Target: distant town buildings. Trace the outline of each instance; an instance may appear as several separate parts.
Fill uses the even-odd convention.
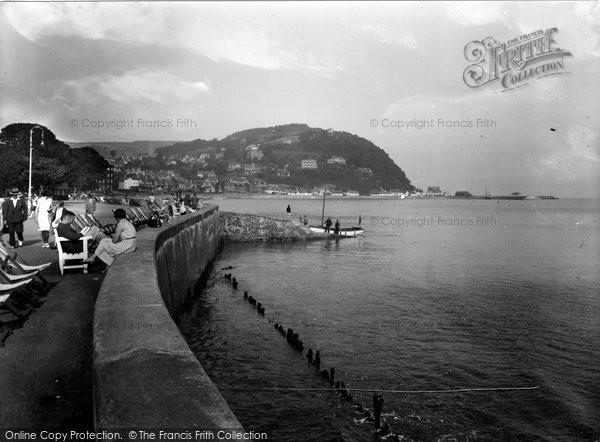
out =
[[[228,165],[227,170],[230,171],[240,170],[242,167],[240,163],[234,162],[230,162]]]
[[[330,158],[327,161],[328,164],[337,165],[344,165],[346,164],[346,160],[343,157],[339,156],[334,156]]]
[[[109,194],[112,193],[113,188],[114,170],[114,166],[110,166],[106,168],[106,169],[104,177],[102,180],[101,185],[102,192]]]
[[[254,174],[259,173],[262,171],[262,167],[254,163],[250,163],[252,164],[245,164],[243,165],[244,171],[245,172],[249,174]]]
[[[122,183],[119,183],[119,188],[126,190],[127,190],[134,188],[138,188],[140,184],[139,180],[130,178],[126,178]]]
[[[317,169],[317,161],[314,159],[305,159],[301,161],[301,168],[304,169]]]
[[[444,192],[441,190],[439,186],[429,186],[426,193],[426,196],[435,197],[439,197],[444,195]]]

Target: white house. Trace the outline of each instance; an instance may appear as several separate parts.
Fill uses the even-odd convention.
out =
[[[313,159],[305,159],[301,161],[301,168],[304,169],[317,169],[317,161]]]
[[[140,182],[138,180],[130,178],[126,178],[122,183],[119,184],[122,184],[122,189],[126,190],[130,189],[134,187],[139,187]]]
[[[327,160],[328,165],[329,164],[333,164],[344,165],[346,164],[346,160],[343,157],[339,156],[334,156]]]

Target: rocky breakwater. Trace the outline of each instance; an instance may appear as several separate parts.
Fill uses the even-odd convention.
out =
[[[222,239],[226,242],[291,242],[325,238],[326,236],[312,233],[309,228],[294,220],[282,218],[274,218],[250,214],[226,212],[221,212],[220,216],[221,222],[221,231]]]

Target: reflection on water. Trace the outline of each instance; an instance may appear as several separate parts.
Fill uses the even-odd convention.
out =
[[[369,440],[371,426],[352,405],[329,391],[235,390],[244,387],[326,388],[325,384],[301,354],[291,348],[273,327],[276,322],[299,333],[306,348],[321,349],[323,368],[336,367],[336,376],[352,389],[431,390],[477,387],[538,386],[539,390],[448,394],[383,394],[385,418],[396,433],[418,441],[444,438],[590,440],[599,435],[597,363],[600,359],[599,236],[600,217],[597,200],[499,201],[460,201],[442,200],[380,201],[328,201],[326,214],[339,218],[343,226],[356,224],[360,213],[366,232],[362,238],[290,244],[227,245],[215,265],[216,273],[180,325],[189,344],[246,429],[269,432],[274,440]],[[220,208],[280,217],[288,202],[284,200],[220,200]],[[301,200],[292,202],[293,212],[320,220],[321,201]],[[231,265],[241,288],[235,292],[217,269]],[[267,309],[263,318],[242,297],[245,289]],[[433,219],[420,227],[407,221],[391,223],[391,219]],[[370,407],[372,394],[355,392],[354,397]],[[495,223],[478,224],[477,219],[495,219]]]

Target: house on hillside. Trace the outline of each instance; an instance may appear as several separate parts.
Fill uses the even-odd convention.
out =
[[[253,163],[249,164],[245,164],[243,165],[244,171],[245,173],[250,174],[254,174],[259,173],[263,170],[261,166],[254,164],[256,163]]]
[[[333,156],[327,160],[327,164],[334,165],[344,165],[346,164],[346,160],[343,157],[339,156]]]
[[[240,170],[242,167],[243,166],[239,163],[237,162],[230,162],[228,165],[227,170],[230,171]]]
[[[305,159],[301,161],[301,168],[304,169],[317,169],[317,161],[314,159]]]
[[[264,155],[259,148],[255,148],[257,149],[252,149],[247,151],[247,155],[248,159],[252,161],[255,160],[261,160]]]

